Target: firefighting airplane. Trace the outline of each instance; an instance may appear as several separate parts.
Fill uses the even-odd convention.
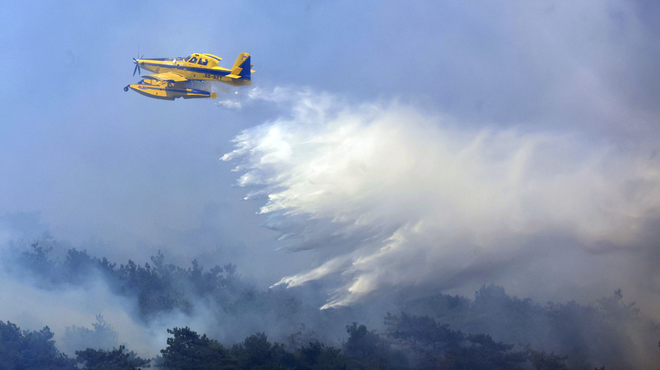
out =
[[[185,58],[169,58],[133,59],[136,66],[133,75],[137,72],[141,72],[141,67],[156,74],[142,75],[143,79],[136,84],[130,84],[123,88],[127,92],[129,88],[143,95],[153,98],[171,100],[182,97],[186,99],[197,98],[216,98],[216,93],[189,87],[186,83],[190,81],[220,81],[235,86],[251,85],[251,73],[256,72],[251,70],[250,53],[241,53],[231,69],[222,68],[217,63],[223,59],[214,55],[195,53]]]

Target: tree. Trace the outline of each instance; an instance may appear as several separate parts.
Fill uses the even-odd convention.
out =
[[[433,319],[427,316],[421,317],[407,315],[403,313],[399,317],[388,314],[385,321],[388,326],[388,335],[412,350],[417,356],[417,367],[422,368],[447,369],[518,369],[526,362],[527,356],[525,351],[512,351],[514,345],[494,341],[488,334],[466,335],[461,332],[449,329],[447,325],[440,325]]]
[[[237,362],[218,341],[208,338],[205,334],[201,336],[187,327],[183,328],[175,328],[166,331],[174,336],[167,339],[167,347],[161,351],[163,359],[163,364],[166,368],[180,370],[187,370],[238,369]]]
[[[297,333],[291,333],[286,339],[286,348],[292,351],[308,343],[318,341],[316,338],[317,334],[315,330],[309,328],[303,323],[301,323],[300,328]]]
[[[75,362],[57,350],[52,339],[53,334],[47,326],[39,331],[22,331],[14,324],[10,322],[5,323],[0,320],[0,370],[75,370]]]
[[[365,325],[358,325],[354,322],[353,324],[346,327],[349,337],[343,347],[343,351],[345,355],[353,359],[353,365],[358,368],[371,369],[375,368],[382,369],[405,366],[407,361],[401,353],[392,351],[389,343],[381,338],[376,332],[367,330]]]
[[[62,339],[66,351],[71,353],[82,348],[87,348],[108,349],[115,348],[118,344],[118,334],[113,330],[112,326],[105,321],[102,315],[98,314],[96,317],[97,322],[92,324],[93,330],[83,327],[72,326],[65,328],[65,333]]]
[[[298,361],[293,354],[285,350],[283,345],[277,343],[271,344],[264,333],[256,333],[246,338],[243,342],[233,346],[231,353],[237,360],[241,369],[249,370],[266,369],[293,369],[298,365]]]
[[[399,318],[388,313],[385,319],[385,323],[388,327],[387,331],[389,336],[394,339],[401,340],[407,343],[413,351],[420,353],[428,351],[436,352],[458,347],[463,338],[463,334],[459,331],[450,330],[448,324],[440,325],[434,319],[427,316],[412,316],[402,313]]]
[[[299,360],[299,365],[295,368],[298,370],[342,370],[347,368],[345,358],[340,354],[340,350],[323,344],[324,343],[316,342],[310,342],[308,346],[304,346],[296,350],[296,354]]]
[[[443,357],[438,358],[438,365],[437,369],[446,370],[461,369],[484,370],[511,370],[522,369],[522,365],[526,362],[526,353],[523,351],[512,351],[513,345],[493,341],[489,335],[483,334],[468,335],[463,343],[459,347],[450,349],[445,352]]]
[[[101,349],[97,350],[89,348],[83,351],[76,351],[77,358],[76,361],[84,365],[84,370],[135,370],[139,367],[147,364],[149,361],[136,356],[134,352],[127,352],[123,345],[118,348],[111,351],[106,351]]]
[[[232,349],[231,353],[238,361],[241,369],[260,369],[273,368],[272,364],[273,360],[271,354],[272,344],[267,339],[266,333],[255,333],[245,339],[242,343],[235,345]]]
[[[553,353],[547,354],[541,351],[537,351],[533,349],[528,345],[524,347],[528,355],[528,360],[536,370],[570,370],[565,363],[567,356],[558,356]]]
[[[88,279],[90,274],[95,269],[97,264],[96,260],[87,254],[86,250],[78,251],[74,248],[68,250],[63,266],[66,282],[79,284],[84,282]]]

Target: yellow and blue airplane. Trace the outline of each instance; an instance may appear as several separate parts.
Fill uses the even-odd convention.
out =
[[[235,86],[242,86],[251,85],[251,74],[253,72],[249,53],[241,53],[231,69],[220,67],[219,62],[223,59],[211,54],[194,53],[185,58],[146,58],[133,59],[136,66],[133,73],[140,72],[142,68],[156,73],[142,76],[143,80],[136,84],[130,84],[124,87],[124,91],[131,89],[146,96],[159,99],[172,100],[182,97],[186,99],[195,98],[216,98],[216,93],[189,87],[186,82],[193,81],[220,81]]]

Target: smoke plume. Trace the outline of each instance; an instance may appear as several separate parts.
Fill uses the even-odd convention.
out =
[[[280,279],[275,285],[298,286],[321,278],[338,282],[324,308],[349,305],[392,288],[453,289],[471,283],[484,284],[505,276],[515,266],[523,271],[539,259],[564,256],[543,278],[565,283],[566,274],[575,277],[572,256],[635,252],[650,248],[660,203],[660,166],[655,156],[618,147],[613,141],[584,139],[578,132],[528,131],[518,128],[475,128],[437,112],[394,101],[358,104],[327,94],[278,88],[271,91],[253,90],[251,98],[273,102],[286,110],[279,118],[242,131],[235,139],[235,149],[221,158],[238,163],[236,170],[242,172],[237,185],[253,188],[246,198],[268,197],[260,212],[267,215],[267,226],[280,232],[283,245],[290,250],[317,250],[319,265]]]

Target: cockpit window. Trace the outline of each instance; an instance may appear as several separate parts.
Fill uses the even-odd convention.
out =
[[[208,63],[208,59],[202,58],[200,58],[198,64],[203,65],[207,65]]]
[[[190,55],[186,57],[185,60],[187,62],[189,62],[192,57],[192,55]]]
[[[193,57],[189,60],[187,61],[190,63],[196,63],[197,61],[197,57]]]

